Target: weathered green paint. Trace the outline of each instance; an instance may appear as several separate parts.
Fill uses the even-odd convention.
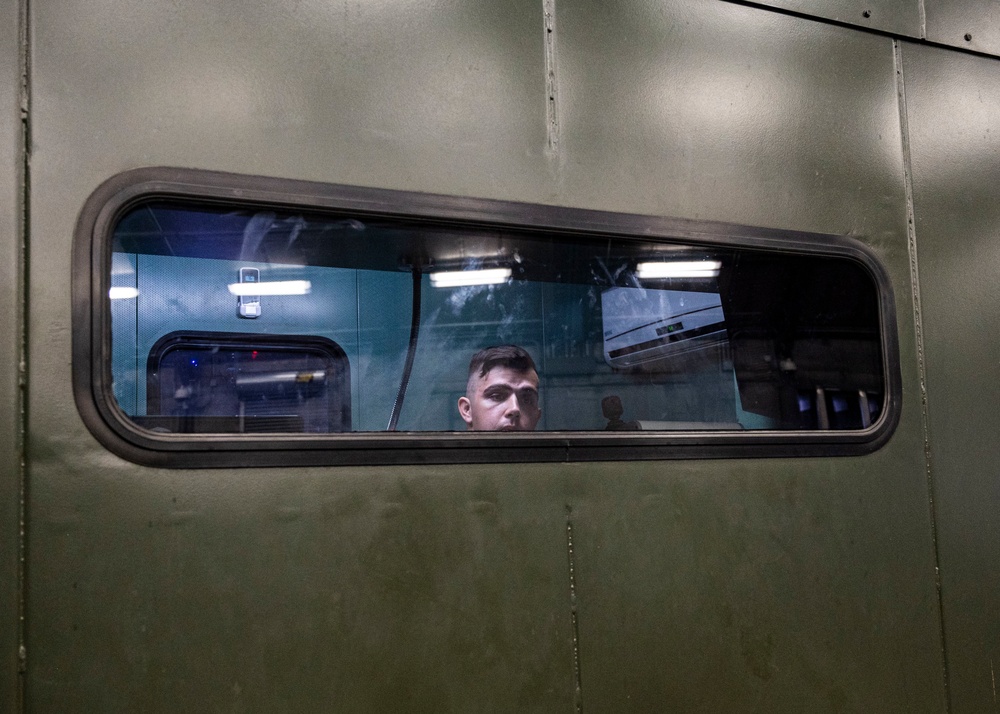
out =
[[[858,27],[910,38],[922,38],[924,29],[921,5],[929,4],[929,0],[825,0],[819,3],[808,0],[757,0],[759,4],[790,11],[808,16],[825,19]],[[968,3],[968,0],[953,0],[955,4]]]
[[[997,617],[1000,588],[997,553],[1000,548],[1000,490],[996,458],[1000,395],[1000,293],[997,276],[1000,269],[1000,245],[998,238],[1000,173],[1000,64],[996,60],[964,56],[933,49],[907,46],[903,55],[913,164],[913,186],[927,375],[930,449],[939,538],[944,620],[954,714],[991,711],[997,707],[996,680],[1000,665],[1000,622]]]
[[[864,239],[881,257],[887,249],[906,246],[899,234],[904,210],[900,140],[890,39],[725,3],[674,2],[669,4],[652,1],[626,3],[575,2],[562,9],[558,17],[563,146],[559,203],[608,210],[695,218],[828,233],[851,233]],[[905,285],[906,272],[888,260],[894,284]]]
[[[372,470],[340,471],[241,472],[163,473],[118,469],[97,478],[90,469],[61,465],[62,482],[47,484],[38,501],[53,504],[36,529],[48,555],[33,560],[31,599],[38,611],[50,614],[33,627],[32,708],[41,711],[323,710],[376,712],[409,709],[426,711],[515,710],[558,712],[572,686],[562,505],[550,508],[559,481],[539,467],[515,479],[508,475],[447,473],[426,469],[400,474]]]
[[[21,420],[18,380],[21,344],[21,293],[20,289],[21,229],[22,132],[20,87],[21,71],[19,3],[14,0],[1,0],[0,16],[7,18],[0,28],[0,334],[5,335],[0,345],[0,711],[15,711],[18,707],[19,665],[20,558],[21,538],[20,531],[21,473],[19,452]]]
[[[985,0],[924,0],[926,19],[926,38],[931,41],[955,47],[993,55],[1000,55],[1000,10],[995,3]]]
[[[581,482],[581,496],[572,500],[576,523],[582,677],[586,703],[598,710],[649,711],[668,701],[679,710],[942,711],[944,700],[933,548],[923,460],[919,403],[908,396],[917,393],[913,323],[904,317],[899,325],[905,390],[903,419],[890,445],[868,459],[670,465],[623,465]],[[727,5],[633,4],[626,9],[596,2],[566,8],[559,16],[563,85],[567,183],[606,208],[656,212],[859,235],[876,250],[892,275],[900,316],[911,314],[902,149],[892,42],[886,38]]]
[[[904,138],[909,140],[926,346],[932,463],[953,712],[989,709],[988,668],[997,654],[996,490],[993,484],[996,280],[997,86],[995,61],[903,43],[909,136],[902,135],[892,38],[728,2],[557,3],[553,39],[556,111],[549,116],[542,2],[264,2],[241,14],[220,2],[33,4],[29,444],[28,710],[32,711],[572,711],[579,702],[586,711],[947,711],[907,226]],[[903,395],[900,426],[886,447],[866,457],[551,465],[160,471],[128,463],[103,451],[83,425],[71,399],[69,244],[78,211],[95,187],[121,170],[166,165],[855,235],[883,260],[896,291]],[[17,40],[13,28],[0,26],[0,108],[0,207],[0,294],[8,335],[17,325]],[[16,456],[1,448],[0,708],[12,703],[16,671]],[[913,35],[911,5],[888,2],[871,8],[878,29]],[[17,351],[13,340],[0,351],[0,404],[15,404]],[[0,439],[16,439],[16,410],[0,410]],[[858,11],[830,2],[825,18]]]
[[[942,45],[989,55],[1000,55],[1000,8],[990,0],[828,0],[818,3],[807,0],[754,0],[753,4],[767,6],[811,17],[820,18],[902,38],[925,40]],[[729,0],[742,4],[745,0]]]

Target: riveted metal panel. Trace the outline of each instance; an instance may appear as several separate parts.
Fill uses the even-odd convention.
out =
[[[921,3],[928,0],[826,0],[820,4],[809,0],[755,0],[755,4],[773,7],[848,24],[914,38],[922,37]]]
[[[991,711],[997,706],[995,680],[1000,670],[1000,625],[996,605],[1000,592],[1000,572],[996,566],[1000,540],[997,516],[1000,506],[995,449],[1000,426],[1000,367],[997,360],[1000,343],[1000,200],[1000,78],[998,61],[906,45],[903,54],[913,171],[913,189],[926,362],[931,462],[938,526],[945,634],[954,713]]]
[[[989,0],[924,0],[926,13],[926,36],[929,40],[952,46],[996,55],[1000,53],[1000,8],[996,3]]]
[[[629,469],[612,489],[596,477],[580,480],[580,496],[572,500],[583,688],[586,703],[600,710],[648,712],[664,701],[681,711],[714,712],[727,710],[844,712],[891,711],[940,712],[945,710],[931,552],[924,499],[916,482],[920,464],[910,454],[918,439],[893,444],[866,461],[851,459],[849,477],[843,463],[739,462],[724,470],[676,469],[668,475],[651,469]]]
[[[723,3],[559,4],[546,68],[542,2],[263,2],[238,15],[222,2],[131,3],[110,1],[35,3],[36,86],[31,305],[31,703],[37,711],[139,710],[560,711],[664,707],[741,710],[755,700],[766,710],[942,709],[931,546],[912,324],[899,325],[904,414],[887,446],[858,458],[609,464],[165,471],[129,464],[103,450],[71,407],[69,247],[75,219],[87,196],[108,177],[133,167],[163,165],[856,235],[882,260],[896,289],[897,314],[910,314],[901,156],[889,39]],[[696,628],[706,648],[678,655]],[[647,647],[644,662],[633,656],[636,641]],[[574,614],[580,667],[574,673]]]
[[[258,469],[166,472],[126,463],[100,447],[81,422],[70,397],[70,236],[86,197],[109,176],[137,166],[173,165],[278,177],[537,201],[550,182],[546,144],[542,9],[537,2],[342,2],[256,3],[240,13],[224,2],[187,1],[146,5],[115,1],[35,3],[36,137],[32,280],[31,505],[29,648],[34,651],[27,692],[36,711],[571,711],[573,682],[561,481],[545,467],[457,468]]]
[[[913,325],[903,319],[900,328],[904,394],[902,422],[891,441],[877,453],[860,458],[781,462],[763,459],[729,463],[630,464],[604,472],[580,467],[570,496],[583,706],[601,711],[942,711],[945,706],[931,521],[924,466]],[[591,3],[562,6],[557,17],[564,183],[576,198],[605,207],[727,219],[737,215],[753,223],[857,234],[883,258],[895,285],[900,315],[911,313],[902,148],[892,40],[829,25],[727,4]]]
[[[903,210],[899,129],[893,80],[891,40],[810,21],[723,3],[675,2],[668,4],[653,1],[622,4],[587,2],[563,6],[558,16],[561,139],[564,191],[576,201],[601,209],[720,220],[761,226],[896,239]]]
[[[560,481],[540,467],[521,467],[516,475],[417,469],[404,473],[366,469],[261,471],[182,473],[108,467],[96,472],[92,463],[53,454],[41,466],[60,470],[60,479],[41,479],[35,493],[39,515],[32,565],[33,644],[36,654],[28,686],[36,711],[572,711],[571,629],[566,609],[564,510],[554,493],[562,490]]]
[[[63,197],[77,212],[90,191],[107,178],[129,168],[162,165],[451,194],[538,200],[543,193],[545,130],[542,6],[532,0],[490,2],[379,0],[372,2],[307,0],[293,4],[257,2],[252,12],[234,13],[226,3],[188,0],[148,7],[112,0],[96,4],[69,0],[36,5],[38,129],[48,140],[38,146],[44,187],[73,189]]]
[[[3,0],[0,4],[0,16],[8,19],[0,27],[0,333],[5,337],[0,343],[0,710],[15,712],[18,706],[19,629],[18,624],[20,593],[19,570],[20,546],[20,505],[21,475],[19,451],[19,436],[21,417],[19,412],[18,381],[22,305],[19,292],[20,222],[21,134],[19,20],[19,4],[14,0]]]

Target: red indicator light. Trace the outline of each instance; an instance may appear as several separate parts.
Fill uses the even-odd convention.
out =
[[[258,354],[258,352],[257,350],[253,350],[251,354],[252,354],[252,359],[256,359]]]

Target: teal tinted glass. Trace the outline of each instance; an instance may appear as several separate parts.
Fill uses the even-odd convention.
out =
[[[543,431],[659,431],[862,430],[878,422],[887,406],[878,288],[868,269],[849,257],[621,236],[353,214],[315,213],[212,204],[151,201],[129,209],[115,225],[110,265],[111,365],[114,399],[126,416],[142,428],[203,433],[372,432],[386,431],[447,432],[498,428]],[[490,346],[516,346],[529,359],[507,355],[469,371],[473,354]],[[164,359],[156,346],[178,339]]]

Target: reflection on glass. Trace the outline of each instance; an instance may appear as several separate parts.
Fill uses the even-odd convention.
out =
[[[119,406],[139,425],[163,431],[236,432],[242,431],[307,432],[381,431],[396,411],[399,431],[465,431],[457,403],[466,393],[471,355],[489,345],[517,344],[529,353],[539,373],[539,431],[676,430],[847,430],[868,428],[880,419],[885,400],[877,287],[865,267],[847,258],[603,236],[375,218],[357,215],[303,215],[277,211],[151,202],[130,210],[116,227],[110,277],[114,290],[127,289],[132,299],[111,301],[113,378]],[[343,360],[316,366],[312,348],[296,351],[293,336],[325,340],[343,352]],[[154,349],[167,335],[221,335],[217,340],[173,349],[154,365]],[[247,291],[259,303],[254,320],[242,319],[238,302]],[[247,356],[255,350],[269,365],[258,369]],[[260,273],[249,288],[240,275]],[[329,374],[340,380],[334,397]],[[269,340],[282,343],[280,356]]]
[[[335,343],[313,338],[305,340],[265,341],[253,334],[220,334],[180,331],[163,336],[151,350],[147,370],[146,415],[134,417],[145,427],[171,432],[294,432],[323,433],[349,431],[351,427],[348,366],[345,355]]]

